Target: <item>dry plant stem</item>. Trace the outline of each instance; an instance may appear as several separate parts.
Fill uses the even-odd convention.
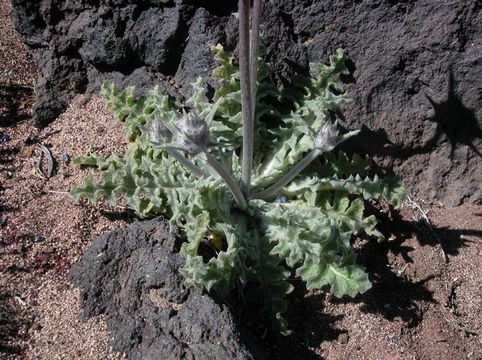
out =
[[[431,225],[431,222],[427,215],[427,213],[422,209],[420,205],[413,200],[412,201],[411,197],[407,196],[407,199],[410,204],[418,210],[419,210],[426,224],[436,239],[440,247],[441,251],[441,255],[445,262],[447,263],[449,259],[442,244],[441,240],[437,235],[433,229]]]
[[[324,152],[316,147],[307,155],[301,160],[287,173],[279,180],[274,184],[262,191],[253,195],[253,198],[258,199],[268,199],[272,197],[280,190],[290,182],[314,160]]]
[[[244,196],[236,181],[231,174],[227,172],[221,164],[205,149],[204,153],[209,164],[216,171],[226,184],[231,192],[236,202],[241,210],[245,210],[247,208],[247,204]]]
[[[259,40],[260,20],[262,12],[263,6],[262,0],[254,0],[253,8],[252,29],[251,33],[250,46],[250,78],[251,100],[251,104],[252,108],[251,113],[251,119],[253,120],[253,124],[256,119],[255,115],[256,107],[257,78],[257,69],[259,46]]]
[[[240,81],[242,104],[243,128],[242,170],[241,185],[242,191],[246,196],[249,192],[251,179],[253,152],[253,136],[254,126],[252,116],[252,112],[250,76],[250,67],[249,18],[249,0],[239,0],[239,57]]]

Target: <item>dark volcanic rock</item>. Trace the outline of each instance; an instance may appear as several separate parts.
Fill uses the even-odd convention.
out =
[[[431,202],[440,201],[449,206],[465,202],[481,203],[482,150],[482,6],[479,0],[371,0],[287,1],[266,1],[262,27],[267,59],[273,66],[272,79],[282,86],[289,82],[295,72],[306,71],[309,61],[324,61],[338,46],[346,49],[350,57],[351,76],[346,76],[348,93],[354,100],[344,108],[347,128],[363,128],[362,134],[349,144],[349,148],[373,156],[384,171],[401,175],[412,194]],[[17,29],[31,48],[41,73],[37,88],[38,98],[34,110],[36,124],[41,125],[55,118],[75,94],[86,91],[97,91],[103,80],[113,81],[121,85],[138,84],[140,94],[157,83],[167,83],[173,75],[176,85],[169,90],[174,96],[189,95],[191,83],[200,75],[207,76],[215,65],[208,47],[221,41],[227,49],[236,51],[237,35],[236,18],[230,14],[236,10],[237,1],[151,0],[140,4],[130,0],[93,0],[87,1],[61,0],[13,0],[14,10],[12,15]]]
[[[73,266],[69,274],[71,279],[81,290],[81,300],[84,316],[88,317],[104,314],[113,338],[113,346],[115,350],[127,354],[130,359],[208,359],[253,359],[254,357],[242,340],[239,330],[226,306],[219,304],[201,290],[184,288],[179,270],[183,263],[177,248],[179,244],[175,237],[170,234],[167,222],[160,218],[149,221],[135,223],[127,228],[114,231],[96,238],[89,247],[80,261]]]

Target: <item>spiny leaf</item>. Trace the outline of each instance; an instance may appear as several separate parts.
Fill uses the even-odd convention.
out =
[[[371,288],[371,284],[366,273],[362,267],[354,263],[353,257],[349,256],[341,258],[335,259],[322,256],[310,255],[306,259],[303,265],[297,271],[298,275],[307,282],[307,288],[312,289],[319,289],[326,285],[330,285],[330,291],[337,297],[341,297],[345,295],[352,297],[365,292]]]
[[[320,177],[326,177],[337,176],[341,178],[356,174],[363,176],[371,163],[370,159],[367,157],[362,157],[358,154],[354,154],[350,157],[342,151],[338,151],[337,153],[333,152],[326,152],[321,157],[322,161],[317,163],[310,169]]]

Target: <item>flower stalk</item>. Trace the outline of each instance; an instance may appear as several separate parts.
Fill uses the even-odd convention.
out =
[[[219,175],[227,185],[235,200],[241,210],[245,210],[247,207],[247,203],[243,194],[236,181],[232,175],[224,169],[224,167],[206,150],[202,151],[205,155],[208,163]]]
[[[256,119],[255,116],[256,104],[257,82],[257,70],[258,60],[259,46],[259,42],[260,20],[263,7],[262,0],[254,0],[253,7],[253,15],[251,28],[252,28],[251,34],[250,45],[250,66],[251,106],[252,106],[251,113],[251,117],[254,123]]]
[[[240,82],[242,105],[243,130],[242,164],[241,189],[246,197],[249,192],[251,181],[253,154],[253,142],[254,124],[252,116],[253,107],[251,90],[252,88],[250,74],[250,46],[249,23],[249,0],[239,0],[239,56]]]
[[[174,149],[166,149],[166,150],[170,156],[171,156],[175,159],[180,163],[194,175],[200,177],[207,177],[208,175],[202,170],[197,166],[181,154],[178,150]]]
[[[324,152],[318,148],[314,148],[314,149],[300,161],[287,173],[280,179],[274,184],[262,191],[253,195],[253,199],[268,199],[274,197],[277,193],[280,190],[289,183],[314,160]]]
[[[314,148],[286,174],[274,184],[262,191],[253,195],[253,198],[258,199],[268,199],[273,197],[285,186],[289,183],[313,161],[323,153],[333,150],[338,144],[359,133],[359,130],[349,132],[339,136],[339,131],[336,127],[337,123],[333,124],[327,121],[323,124],[314,137]]]

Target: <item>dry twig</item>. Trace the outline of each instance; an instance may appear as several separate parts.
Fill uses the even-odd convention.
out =
[[[45,146],[42,144],[38,144],[41,150],[41,154],[37,165],[37,170],[42,177],[46,179],[48,179],[53,176],[54,164],[54,160],[50,150]],[[45,172],[42,168],[42,162],[44,157],[48,158],[47,159],[47,172]]]
[[[427,212],[422,209],[420,205],[413,200],[412,200],[410,196],[407,196],[407,200],[411,207],[417,209],[421,214],[426,224],[437,241],[439,245],[441,250],[441,254],[443,258],[446,263],[448,262],[448,257],[443,247],[442,242],[440,238],[433,229],[431,223],[430,219],[428,217]]]

